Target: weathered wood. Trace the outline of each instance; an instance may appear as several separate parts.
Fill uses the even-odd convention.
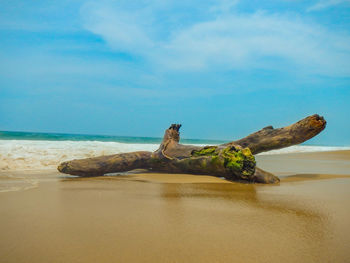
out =
[[[320,133],[326,126],[326,122],[323,117],[316,114],[305,118],[289,126],[281,128],[275,129],[271,126],[266,127],[257,132],[251,134],[246,137],[239,140],[224,144],[224,146],[233,145],[239,145],[243,147],[249,147],[253,154],[257,154],[263,152],[286,147],[294,145],[299,144],[308,140]]]
[[[148,162],[151,157],[152,153],[147,151],[138,151],[140,152],[135,152],[118,154],[91,158],[82,159],[74,160],[62,163],[58,166],[58,170],[63,173],[74,175],[83,176],[101,176],[107,173],[119,172],[123,172],[141,168],[147,169],[151,167],[147,167]]]
[[[253,155],[262,152],[285,147],[301,143],[315,136],[325,128],[326,122],[323,118],[318,115],[312,115],[296,123],[286,127],[273,130],[272,126],[267,127],[242,139],[221,145],[200,147],[191,145],[185,145],[179,144],[180,138],[179,130],[181,126],[180,124],[172,124],[166,131],[162,142],[158,150],[154,152],[139,152],[127,153],[84,159],[65,162],[59,165],[58,170],[64,173],[82,176],[99,176],[107,173],[127,171],[140,168],[147,169],[154,171],[170,173],[181,173],[204,174],[222,177],[232,180],[244,180],[252,182],[265,183],[276,183],[280,180],[274,175],[256,167],[255,159]]]

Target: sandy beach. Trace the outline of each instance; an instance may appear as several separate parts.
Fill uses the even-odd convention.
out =
[[[80,178],[65,176],[53,170],[18,172],[2,172],[0,176],[0,234],[0,262],[209,262],[350,262],[350,150],[336,152],[302,153],[257,156],[258,166],[281,177],[280,185],[266,185],[234,183],[210,176],[141,173],[91,178]]]
[[[123,0],[35,1],[11,0],[0,3],[0,263],[350,263],[350,55],[350,0],[276,1],[249,1],[237,0],[193,1]]]

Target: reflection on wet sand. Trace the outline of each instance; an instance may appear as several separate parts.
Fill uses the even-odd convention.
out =
[[[282,180],[283,183],[297,182],[306,181],[319,180],[330,179],[345,178],[349,178],[350,180],[350,175],[346,175],[330,174],[297,174],[293,175],[285,176]]]
[[[290,213],[301,216],[320,218],[320,215],[315,212],[309,210],[302,207],[298,207],[278,201],[276,197],[272,200],[261,198],[259,198],[257,189],[259,186],[252,184],[242,184],[238,183],[226,184],[205,184],[201,183],[199,184],[162,184],[160,196],[163,198],[180,198],[203,199],[203,198],[212,200],[216,199],[261,209],[282,213]]]
[[[202,231],[213,238],[203,245],[202,249],[213,250],[211,242],[219,242],[228,252],[230,243],[237,249],[251,249],[255,251],[260,251],[262,257],[271,262],[275,262],[265,250],[277,249],[282,251],[291,258],[292,262],[297,259],[303,262],[314,262],[321,257],[331,257],[326,253],[328,245],[329,230],[329,218],[327,210],[313,202],[309,203],[301,202],[293,196],[287,196],[274,193],[275,186],[262,186],[250,184],[230,183],[156,183],[141,179],[137,176],[125,177],[107,177],[88,179],[72,179],[76,181],[93,181],[94,185],[89,184],[86,189],[97,191],[117,189],[112,186],[114,180],[123,185],[123,192],[128,196],[127,185],[132,184],[140,199],[147,200],[151,202],[161,203],[150,211],[154,216],[152,223],[156,225],[159,231],[164,231],[171,235],[171,244],[176,246],[187,241],[177,238],[177,235],[188,237],[192,232]],[[198,243],[204,237],[200,235],[191,237],[192,242]],[[307,250],[307,255],[297,254],[295,248]],[[244,262],[254,262],[255,256],[246,256]],[[69,186],[66,190],[77,190],[77,188]],[[139,217],[141,221],[149,221],[145,218]],[[190,249],[196,245],[188,244]],[[279,260],[281,255],[275,255]],[[234,252],[231,256],[238,256]],[[282,245],[278,242],[283,239]],[[164,175],[164,181],[168,177]],[[83,190],[80,185],[79,190]],[[101,188],[102,184],[106,188]],[[255,241],[259,239],[261,243]]]

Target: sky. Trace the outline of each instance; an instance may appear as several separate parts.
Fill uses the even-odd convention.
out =
[[[315,113],[323,115],[327,121],[327,129],[309,143],[321,145],[350,145],[350,0],[266,0],[230,0],[172,1],[168,0],[98,1],[63,0],[59,1],[37,0],[0,0],[0,130],[94,134],[161,137],[171,123],[182,123],[182,138],[234,140],[267,126],[283,127]]]

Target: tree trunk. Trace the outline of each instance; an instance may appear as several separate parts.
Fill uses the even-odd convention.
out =
[[[301,143],[313,137],[322,131],[326,125],[326,121],[318,115],[312,115],[294,124],[283,128],[275,129],[269,126],[242,139],[221,145],[200,147],[196,146],[179,144],[180,136],[179,131],[181,124],[173,124],[166,131],[162,142],[158,150],[152,153],[143,151],[90,158],[70,161],[62,163],[58,166],[58,170],[63,173],[82,176],[99,176],[108,173],[129,171],[134,169],[141,168],[159,172],[174,173],[180,173],[203,174],[221,177],[231,180],[242,180],[261,183],[276,183],[280,180],[274,175],[256,167],[255,157],[252,155],[265,151],[282,148]]]

